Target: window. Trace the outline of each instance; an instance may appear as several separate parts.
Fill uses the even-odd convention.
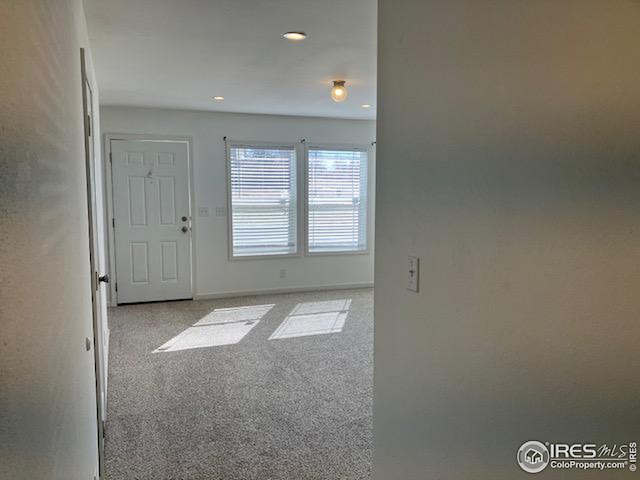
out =
[[[297,250],[296,154],[294,146],[261,146],[229,145],[229,166],[231,205],[231,229],[232,257],[296,254]]]
[[[363,149],[327,149],[311,146],[308,150],[307,177],[307,248],[309,253],[352,252],[364,251],[368,248],[366,244],[367,230],[367,180],[368,160],[367,151]]]

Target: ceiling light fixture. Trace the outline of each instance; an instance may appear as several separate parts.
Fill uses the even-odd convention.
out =
[[[282,36],[285,38],[292,41],[300,41],[306,39],[307,36],[306,33],[299,31],[290,31],[292,32],[287,32]]]
[[[345,101],[347,97],[347,90],[345,84],[347,83],[343,80],[333,80],[333,86],[331,90],[331,97],[334,101],[339,103]]]
[[[362,104],[361,107],[364,108],[371,108],[371,105],[369,104]]]
[[[224,98],[223,96],[214,96],[213,99],[217,101],[221,101],[225,99]]]

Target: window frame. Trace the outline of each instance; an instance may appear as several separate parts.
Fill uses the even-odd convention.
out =
[[[304,143],[303,163],[303,172],[302,189],[303,201],[304,255],[309,257],[326,256],[369,255],[371,252],[371,227],[372,213],[371,202],[373,190],[372,147],[371,145],[355,144],[325,143]],[[322,252],[313,252],[309,251],[309,182],[309,150],[316,149],[346,151],[360,151],[366,153],[367,161],[366,189],[367,195],[365,206],[366,210],[365,215],[365,249],[359,250],[330,251]]]
[[[226,170],[227,200],[227,235],[228,257],[228,261],[262,260],[273,259],[292,258],[301,257],[303,249],[301,245],[302,236],[300,226],[300,222],[302,207],[300,197],[300,186],[302,179],[300,151],[298,142],[243,141],[226,139],[225,144]],[[296,244],[296,250],[292,253],[260,254],[252,255],[234,255],[233,232],[233,207],[232,194],[231,161],[231,149],[234,147],[240,147],[260,149],[260,148],[269,149],[280,148],[293,150],[295,157],[294,166],[296,170],[295,175],[296,183],[294,191],[296,198],[295,218],[296,224],[296,230],[295,234]]]

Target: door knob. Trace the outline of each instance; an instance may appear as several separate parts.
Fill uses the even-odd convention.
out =
[[[105,283],[109,283],[109,278],[108,274],[103,275],[98,277],[99,282]]]
[[[183,233],[187,233],[188,231],[188,227],[184,226],[181,229],[181,230]]]
[[[188,219],[188,217],[184,216],[182,218],[183,223],[184,221],[185,223]]]

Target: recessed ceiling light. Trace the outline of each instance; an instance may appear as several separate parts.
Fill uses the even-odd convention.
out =
[[[224,98],[223,96],[214,96],[213,99],[217,101],[221,101],[225,99]]]
[[[296,41],[300,41],[306,39],[307,36],[306,33],[298,31],[292,31],[284,34],[283,37],[289,40]]]
[[[369,104],[362,104],[361,107],[364,108],[371,108],[371,105]]]

